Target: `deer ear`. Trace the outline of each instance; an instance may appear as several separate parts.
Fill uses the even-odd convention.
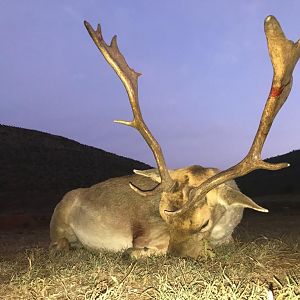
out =
[[[158,183],[161,183],[161,178],[158,169],[139,170],[134,169],[133,172],[138,175],[142,176],[147,177]]]
[[[268,212],[268,210],[262,207],[257,204],[251,199],[238,190],[229,186],[225,184],[224,184],[218,188],[217,189],[217,194],[218,203],[223,205],[227,207],[230,206],[238,206],[242,207],[249,208],[262,212]]]

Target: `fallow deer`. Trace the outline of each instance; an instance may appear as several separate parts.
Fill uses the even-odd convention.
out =
[[[244,208],[249,208],[262,212],[268,211],[240,192],[234,180],[256,169],[277,170],[288,167],[287,163],[272,164],[261,160],[261,151],[274,119],[290,92],[292,85],[292,73],[300,55],[300,40],[295,43],[287,39],[275,17],[267,16],[264,25],[268,48],[274,72],[271,89],[264,108],[258,129],[248,153],[239,163],[224,171],[196,166],[173,170],[167,169],[162,150],[143,120],[138,99],[138,78],[140,74],[129,67],[117,44],[116,36],[113,37],[110,45],[106,44],[102,36],[100,24],[95,31],[88,22],[84,22],[89,34],[104,57],[120,78],[127,92],[133,114],[133,121],[118,120],[117,122],[137,129],[148,144],[156,160],[157,168],[144,171],[134,170],[134,175],[110,179],[87,188],[81,188],[68,192],[54,210],[50,226],[51,246],[58,250],[80,245],[95,250],[104,249],[114,251],[126,250],[134,258],[168,253],[179,256],[196,258],[204,255],[204,244],[208,243],[212,246],[228,243],[232,238],[233,231],[241,220]]]

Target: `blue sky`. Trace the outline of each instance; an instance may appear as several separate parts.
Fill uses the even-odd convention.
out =
[[[120,81],[95,47],[83,24],[83,19],[88,21],[95,27],[100,21],[105,39],[108,43],[113,35],[117,33],[119,47],[131,67],[143,74],[139,80],[139,98],[145,120],[162,147],[169,167],[174,168],[194,164],[224,168],[238,162],[247,152],[257,128],[261,113],[269,91],[272,78],[272,69],[267,49],[263,28],[264,18],[270,14],[276,15],[288,38],[295,40],[300,39],[300,23],[299,19],[300,1],[296,0],[279,1],[247,0],[178,1],[150,1],[50,0],[1,0],[0,5],[0,38],[1,42],[0,69],[0,123],[38,130],[67,137],[114,153],[143,161],[155,165],[152,155],[142,138],[133,129],[113,123],[113,119],[131,119],[131,113],[125,90]],[[294,71],[294,87],[288,100],[274,122],[263,152],[263,158],[281,154],[300,148],[300,66]]]

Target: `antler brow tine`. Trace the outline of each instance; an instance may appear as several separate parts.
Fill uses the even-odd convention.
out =
[[[129,67],[124,57],[118,48],[116,36],[113,37],[110,45],[106,44],[103,38],[100,25],[98,24],[96,31],[92,27],[86,20],[84,24],[92,39],[108,63],[115,71],[122,82],[127,92],[133,114],[133,121],[116,120],[115,122],[137,129],[146,141],[154,155],[161,178],[161,182],[154,190],[148,191],[143,191],[132,184],[129,185],[137,192],[145,196],[154,191],[169,190],[173,186],[173,182],[168,172],[162,151],[158,143],[144,122],[140,108],[138,98],[138,78],[141,74]],[[159,189],[157,189],[159,185]]]

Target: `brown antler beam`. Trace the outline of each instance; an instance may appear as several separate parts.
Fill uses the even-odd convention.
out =
[[[141,74],[129,67],[124,57],[120,51],[117,44],[117,36],[113,37],[110,45],[106,44],[103,38],[100,25],[98,24],[96,31],[92,27],[86,20],[84,24],[92,39],[108,63],[114,70],[122,82],[127,92],[133,114],[133,121],[116,120],[115,122],[132,127],[138,130],[151,149],[155,158],[161,178],[161,183],[155,189],[159,186],[159,190],[169,190],[173,186],[173,182],[168,172],[163,154],[160,146],[148,128],[143,119],[138,100],[138,78]],[[153,192],[153,190],[149,191],[142,191],[131,183],[131,188],[145,197],[149,192]]]
[[[289,163],[283,163],[273,164],[265,162],[261,159],[261,153],[263,146],[272,124],[278,112],[287,99],[292,87],[292,74],[300,56],[300,40],[295,43],[286,38],[281,28],[279,23],[274,16],[268,16],[265,20],[264,27],[270,56],[273,67],[274,74],[271,89],[266,104],[264,108],[259,126],[250,150],[244,159],[236,165],[210,178],[194,189],[195,192],[193,198],[180,209],[173,212],[165,212],[170,222],[172,218],[185,214],[199,204],[208,192],[226,181],[245,175],[256,169],[278,170],[289,166]]]

